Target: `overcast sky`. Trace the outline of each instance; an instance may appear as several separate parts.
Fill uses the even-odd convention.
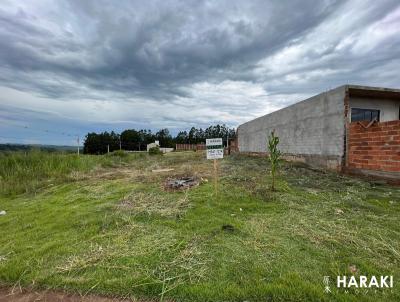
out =
[[[348,1],[320,0],[232,1],[166,1],[104,1],[100,0],[86,1],[15,1],[1,0],[0,5],[0,142],[60,144],[74,144],[73,138],[66,133],[85,135],[88,131],[119,130],[130,128],[157,129],[167,127],[173,132],[193,126],[205,126],[215,123],[224,123],[235,127],[242,123],[328,89],[345,84],[358,84],[400,88],[400,4],[399,0]]]

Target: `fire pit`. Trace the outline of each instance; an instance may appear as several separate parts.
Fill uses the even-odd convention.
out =
[[[199,181],[194,177],[182,177],[178,178],[173,178],[175,179],[169,178],[167,179],[164,184],[164,188],[167,190],[175,190],[173,191],[179,190],[183,190],[191,188],[198,185]]]

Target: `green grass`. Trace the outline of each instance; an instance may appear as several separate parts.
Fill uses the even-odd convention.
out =
[[[270,192],[267,159],[242,156],[232,156],[221,161],[217,196],[213,196],[212,161],[206,161],[202,153],[186,152],[152,157],[143,155],[113,156],[82,156],[42,154],[15,154],[0,158],[0,172],[2,184],[0,199],[0,210],[6,210],[7,214],[0,217],[0,285],[58,289],[85,294],[90,292],[114,296],[187,301],[397,301],[400,297],[397,281],[400,277],[400,205],[400,189],[316,170],[300,165],[284,163],[277,184],[277,192]],[[352,276],[348,267],[354,264],[359,275],[394,275],[395,289],[365,293],[345,292],[334,288],[333,284],[337,274]],[[195,175],[203,180],[199,186],[186,192],[164,192],[161,186],[168,176]],[[332,294],[324,294],[323,276],[331,276]],[[152,169],[173,168],[171,173],[153,173]],[[223,230],[221,226],[230,224],[234,227],[233,231]],[[24,185],[11,188],[22,177]],[[13,161],[18,167],[13,171]]]
[[[108,167],[114,167],[126,162],[128,158],[128,154],[121,152],[116,152],[106,156],[89,156],[91,155],[79,156],[71,153],[49,152],[37,150],[23,152],[0,152],[0,194],[13,195],[20,193],[34,193],[43,186],[53,185],[57,183],[80,179],[81,172],[87,172],[97,168]],[[137,157],[143,156],[143,154],[130,154],[130,159]]]

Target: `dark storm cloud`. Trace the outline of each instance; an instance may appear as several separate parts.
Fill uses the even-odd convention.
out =
[[[392,70],[398,70],[400,47],[400,6],[397,0],[369,1],[147,1],[72,1],[33,1],[21,2],[3,1],[0,5],[0,79],[3,90],[0,100],[5,106],[13,103],[43,112],[48,110],[89,123],[123,123],[133,121],[156,128],[169,123],[177,128],[188,128],[190,122],[198,124],[221,121],[234,125],[258,115],[274,110],[314,93],[348,83],[399,87],[399,76]],[[70,107],[79,106],[77,114],[71,116]]]
[[[228,1],[215,3],[203,3],[199,1],[163,2],[121,1],[117,4],[103,1],[72,1],[64,3],[55,3],[55,9],[68,12],[64,15],[42,16],[29,11],[29,7],[22,7],[1,11],[1,63],[18,74],[14,77],[2,74],[1,80],[40,91],[52,97],[69,97],[73,90],[64,86],[63,81],[74,81],[96,90],[108,90],[124,94],[146,96],[157,98],[164,97],[168,98],[177,95],[184,96],[180,88],[184,85],[203,80],[218,81],[229,78],[240,79],[247,76],[239,74],[259,59],[278,49],[286,42],[300,35],[323,20],[329,12],[333,3],[318,1],[306,4],[302,1],[280,1],[274,6],[265,1],[249,3]],[[40,78],[36,81],[36,73],[61,80],[59,85],[43,83]],[[40,21],[42,17],[47,18],[53,28]],[[18,76],[26,83],[18,83]],[[295,13],[288,15],[288,8]]]

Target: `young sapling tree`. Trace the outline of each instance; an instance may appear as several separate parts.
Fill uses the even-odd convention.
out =
[[[275,136],[275,131],[274,129],[268,137],[268,143],[267,145],[269,153],[268,159],[269,159],[271,166],[271,171],[272,183],[271,187],[272,191],[275,191],[275,186],[276,174],[279,167],[279,162],[281,157],[281,153],[277,146],[278,146],[279,142],[279,137]]]

